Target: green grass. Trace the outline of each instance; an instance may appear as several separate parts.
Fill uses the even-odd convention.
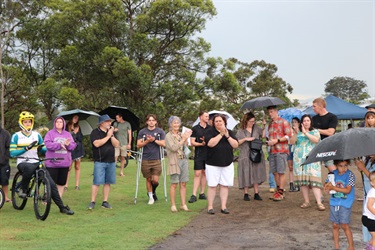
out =
[[[69,184],[69,191],[64,193],[63,199],[65,204],[69,205],[71,209],[75,211],[75,215],[69,216],[60,213],[56,205],[52,205],[48,218],[44,221],[37,220],[34,214],[32,200],[29,199],[24,210],[19,211],[14,209],[10,203],[6,203],[0,211],[0,218],[1,224],[0,235],[1,249],[55,249],[59,248],[68,249],[112,249],[116,248],[145,249],[164,239],[178,229],[186,225],[207,206],[207,201],[199,201],[188,205],[191,212],[170,213],[170,201],[166,202],[164,198],[163,178],[159,179],[161,184],[157,191],[159,201],[152,206],[147,204],[148,200],[145,187],[145,179],[141,176],[139,184],[139,189],[137,203],[134,205],[136,167],[135,160],[130,160],[129,164],[125,171],[125,177],[120,177],[117,168],[117,183],[111,187],[109,202],[114,209],[109,210],[101,208],[102,196],[102,186],[97,197],[95,210],[91,211],[87,210],[91,195],[92,172],[93,162],[82,162],[81,167],[81,191],[74,190],[74,170]],[[190,180],[187,186],[187,200],[192,193],[193,174],[193,162],[190,160]],[[169,176],[167,176],[167,193],[169,198]],[[176,200],[179,209],[179,195]],[[15,173],[16,168],[12,166],[12,172]]]

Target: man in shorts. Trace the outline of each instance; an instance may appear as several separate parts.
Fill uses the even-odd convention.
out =
[[[269,160],[270,170],[274,175],[277,186],[277,189],[273,195],[271,199],[275,201],[281,201],[284,197],[284,187],[286,182],[286,178],[285,173],[287,165],[287,158],[289,153],[289,149],[288,142],[292,135],[292,130],[288,122],[282,118],[278,114],[278,110],[276,106],[269,106],[267,108],[271,121],[268,127],[269,139],[267,143],[270,148]]]
[[[326,110],[326,101],[322,98],[316,98],[313,102],[313,108],[314,112],[318,115],[313,116],[312,119],[312,126],[318,130],[320,134],[321,140],[322,140],[334,134],[335,133],[338,122],[337,116],[331,113]],[[329,161],[325,161],[324,164],[328,169],[329,173],[332,173],[336,168],[332,160]]]
[[[206,185],[206,179],[205,168],[207,153],[207,149],[204,138],[205,131],[212,126],[208,125],[209,115],[207,111],[201,111],[199,114],[200,122],[195,126],[192,129],[191,145],[195,147],[194,160],[194,174],[193,193],[188,202],[192,203],[197,201],[197,192],[200,186],[200,189],[199,199],[206,200],[207,198],[204,193]]]
[[[116,147],[119,147],[120,143],[114,136],[114,129],[111,125],[112,119],[106,114],[99,117],[98,127],[92,131],[90,135],[90,139],[92,144],[92,148],[94,160],[94,175],[92,187],[91,197],[91,201],[88,207],[89,210],[92,210],[95,206],[95,202],[98,191],[100,185],[103,185],[103,198],[102,207],[107,209],[111,209],[113,207],[108,203],[108,199],[110,190],[110,185],[116,183],[116,173],[115,150]]]
[[[146,186],[149,198],[148,204],[151,205],[155,203],[158,199],[156,195],[156,189],[159,184],[159,177],[162,173],[161,158],[161,150],[165,150],[161,147],[165,147],[165,132],[161,129],[157,127],[157,120],[156,115],[152,114],[148,114],[146,118],[146,127],[140,130],[137,139],[137,148],[143,148],[142,161],[141,166],[141,170],[144,178],[146,178]]]
[[[123,115],[120,113],[116,115],[116,121],[113,125],[116,139],[120,142],[120,147],[115,148],[115,160],[116,164],[119,156],[121,157],[120,173],[120,176],[124,176],[124,171],[127,154],[127,150],[131,149],[132,136],[132,132],[130,123],[124,120]]]
[[[10,174],[10,167],[9,162],[10,154],[9,149],[10,151],[10,144],[11,136],[9,132],[0,126],[0,185],[1,185],[5,195],[4,199],[6,203],[11,201],[8,196],[9,189],[8,189]]]

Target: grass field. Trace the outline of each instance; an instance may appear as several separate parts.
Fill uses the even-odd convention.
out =
[[[95,210],[91,211],[86,209],[90,201],[93,164],[92,162],[83,162],[81,166],[81,190],[74,190],[74,170],[72,174],[69,189],[63,196],[64,203],[69,205],[71,209],[75,211],[75,215],[71,216],[61,214],[56,205],[52,205],[48,218],[44,221],[37,220],[34,214],[32,203],[32,199],[29,199],[24,210],[20,211],[14,209],[10,203],[6,203],[0,211],[0,249],[117,249],[145,249],[162,240],[178,229],[184,226],[202,211],[207,205],[207,201],[199,201],[188,205],[191,212],[170,213],[170,202],[164,200],[163,178],[160,179],[160,185],[157,191],[159,201],[152,205],[147,204],[148,200],[145,187],[145,181],[143,177],[140,178],[137,204],[134,203],[136,172],[137,167],[135,160],[130,160],[129,164],[125,171],[125,177],[120,177],[118,168],[116,185],[112,185],[109,201],[113,208],[109,210],[101,208],[102,196],[102,189],[101,187],[97,197]],[[190,161],[190,181],[187,187],[187,200],[192,193],[193,174],[192,161]],[[167,176],[167,193],[169,197],[169,176]],[[12,175],[17,171],[12,162]],[[179,209],[179,197],[177,197],[177,204]]]

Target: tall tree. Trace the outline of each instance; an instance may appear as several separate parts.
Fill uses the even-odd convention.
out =
[[[352,103],[357,104],[366,99],[370,97],[367,91],[367,85],[364,81],[355,79],[350,77],[335,77],[328,81],[325,85],[325,91],[327,94],[331,94],[342,99]]]

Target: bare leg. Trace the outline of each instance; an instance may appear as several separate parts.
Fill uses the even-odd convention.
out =
[[[224,186],[220,185],[220,193],[221,205],[221,209],[223,209],[223,210],[227,208],[226,205],[227,205],[228,193],[229,189],[228,186]]]
[[[56,184],[58,191],[59,194],[61,198],[62,198],[64,191],[65,186],[59,185]]]
[[[182,182],[181,184],[180,182],[180,192],[181,206],[182,206],[186,205],[186,182]]]
[[[277,186],[280,187],[280,183],[279,174],[276,172],[272,173],[274,174],[275,181]]]
[[[255,183],[254,184],[253,186],[254,190],[254,194],[257,193],[259,193],[259,184]]]
[[[79,187],[80,177],[80,166],[81,160],[79,159],[75,161],[75,181],[76,187]]]
[[[309,197],[309,187],[307,186],[301,186],[300,189],[301,187],[301,192],[302,192],[304,200],[305,203],[309,203],[310,202]]]
[[[321,200],[322,196],[322,192],[320,188],[316,187],[312,187],[312,190],[315,198],[317,202],[317,204],[321,204],[322,202]]]
[[[352,232],[349,226],[349,224],[341,224],[341,228],[344,230],[346,237],[348,241],[348,250],[354,250],[354,244]]]
[[[176,206],[176,193],[177,183],[172,183],[170,187],[170,194],[171,204],[172,206]]]
[[[108,201],[109,194],[110,190],[110,184],[104,184],[103,187],[103,201]]]
[[[153,177],[150,177],[146,179],[146,188],[148,192],[152,192],[151,178]]]
[[[244,194],[248,194],[249,190],[249,187],[245,186],[244,189]]]
[[[99,185],[92,185],[91,200],[93,202],[95,202],[99,187]]]
[[[203,178],[202,174],[202,170],[195,170],[194,173],[193,190],[193,195],[196,196],[197,194],[198,187],[200,186],[201,182],[201,175]],[[202,187],[201,188],[202,190]]]
[[[208,187],[207,195],[208,205],[208,210],[213,209],[213,205],[216,193],[216,186],[214,187]]]
[[[70,165],[67,177],[67,180],[65,186],[66,190],[68,188],[69,178],[70,180],[70,175],[73,164],[73,161],[71,165]]]
[[[292,160],[288,160],[289,176],[289,182],[292,182],[292,184],[294,180],[293,169],[293,162]]]
[[[279,178],[279,185],[280,189],[284,189],[286,181],[286,178],[285,174],[280,174],[280,173],[278,174]]]
[[[207,183],[205,170],[201,170],[202,172],[201,171],[200,186],[200,192],[202,195],[205,191],[205,190]]]
[[[126,161],[124,156],[121,156],[121,160],[120,171],[120,176],[124,176],[124,172],[125,164]]]
[[[333,227],[333,237],[335,248],[335,249],[339,249],[339,230],[340,226],[338,224],[332,223]]]
[[[5,200],[5,201],[9,201],[10,200],[8,196],[9,189],[7,184],[6,186],[2,186],[3,192],[4,190],[5,198],[4,196]]]

